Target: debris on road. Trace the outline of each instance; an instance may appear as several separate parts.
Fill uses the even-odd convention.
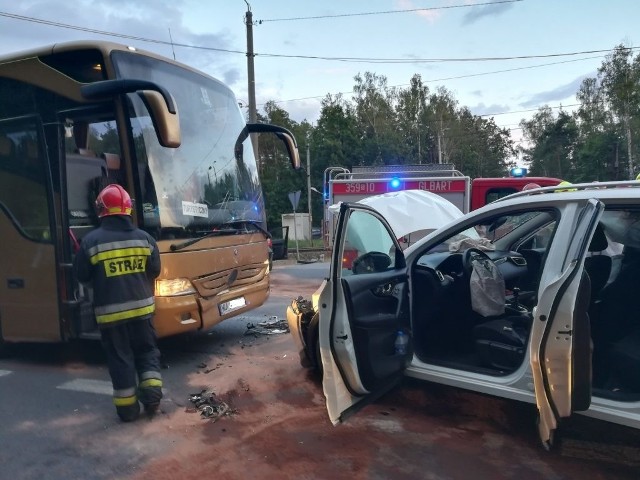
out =
[[[204,389],[200,393],[190,394],[189,397],[189,401],[194,405],[195,409],[194,411],[199,411],[202,417],[208,419],[213,419],[214,421],[223,416],[229,416],[235,413],[235,410],[231,409],[227,403],[217,398],[214,392]]]
[[[219,368],[224,364],[222,363],[217,363],[214,367],[208,368],[207,369],[208,365],[205,362],[201,363],[196,367],[200,370],[196,373],[202,373],[200,372],[207,374]]]
[[[260,322],[256,325],[249,323],[247,325],[247,330],[245,331],[245,335],[271,335],[289,333],[289,327],[286,319],[280,319],[276,316],[271,316],[268,320]]]

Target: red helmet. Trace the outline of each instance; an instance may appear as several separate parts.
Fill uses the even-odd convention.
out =
[[[535,183],[529,183],[525,185],[522,190],[524,191],[534,189],[541,188],[541,186]]]
[[[103,189],[98,195],[95,203],[99,218],[112,215],[131,215],[132,203],[130,196],[123,187],[117,184],[110,184]]]

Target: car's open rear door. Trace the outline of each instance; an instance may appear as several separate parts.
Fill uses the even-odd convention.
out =
[[[334,424],[343,420],[346,414],[361,406],[385,392],[399,381],[411,352],[410,345],[405,354],[395,352],[394,345],[399,329],[409,334],[409,298],[407,270],[403,254],[390,226],[374,209],[358,204],[342,204],[336,230],[330,277],[319,301],[320,323],[320,345],[323,367],[323,385],[329,416]]]
[[[531,335],[531,364],[534,380],[536,401],[539,413],[539,434],[544,446],[549,448],[553,441],[554,432],[561,418],[570,416],[572,412],[588,409],[591,401],[591,343],[588,310],[590,298],[590,281],[583,267],[586,252],[604,207],[597,199],[568,204],[564,209],[545,263],[541,278],[538,304],[534,311],[534,320]]]

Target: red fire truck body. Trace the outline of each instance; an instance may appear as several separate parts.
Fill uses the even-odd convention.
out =
[[[355,167],[350,171],[343,168],[329,169],[325,173],[325,215],[323,228],[326,246],[331,247],[334,225],[333,215],[328,211],[328,206],[343,202],[355,202],[367,197],[395,191],[415,189],[428,191],[444,197],[465,213],[483,206],[505,196],[521,191],[525,185],[534,183],[542,187],[558,185],[562,180],[556,178],[542,177],[528,177],[480,178],[472,179],[458,171],[451,164],[429,164],[425,165],[402,165],[371,167]]]

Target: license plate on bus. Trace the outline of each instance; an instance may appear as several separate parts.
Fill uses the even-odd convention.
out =
[[[219,304],[219,309],[220,315],[224,315],[243,307],[246,306],[246,301],[244,297],[240,297],[235,299]]]

